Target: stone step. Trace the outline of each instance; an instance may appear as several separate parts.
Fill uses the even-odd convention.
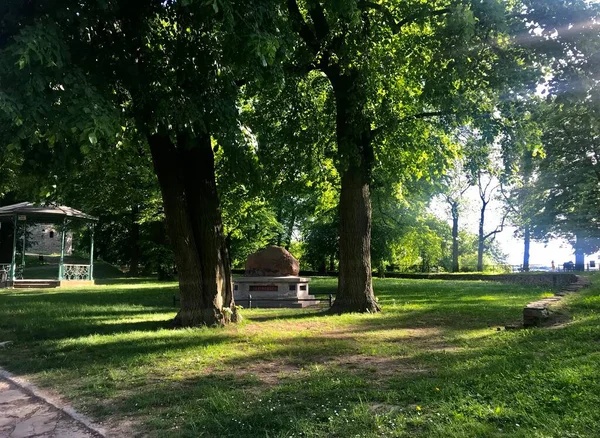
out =
[[[305,301],[297,302],[277,300],[268,301],[266,300],[253,300],[251,304],[251,308],[303,308],[318,305],[320,301]],[[240,304],[245,307],[248,303],[241,302]]]
[[[56,280],[35,280],[15,280],[13,283],[13,288],[20,289],[27,289],[48,288],[56,288],[60,286],[60,281]]]
[[[527,304],[523,310],[523,323],[524,327],[533,327],[542,325],[547,320],[548,320],[551,314],[549,307],[553,304],[561,300],[566,294],[577,292],[590,285],[590,281],[584,277],[578,276],[576,282],[570,284],[556,292],[554,296],[533,302]]]

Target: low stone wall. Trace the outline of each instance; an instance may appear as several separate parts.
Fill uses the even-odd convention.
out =
[[[512,274],[400,274],[394,275],[394,278],[417,279],[444,280],[467,281],[492,281],[508,283],[547,287],[559,289],[577,281],[577,275],[570,273],[516,273]]]
[[[584,277],[571,274],[575,276],[575,281],[570,283],[565,286],[561,287],[559,291],[553,296],[536,301],[527,304],[523,310],[523,324],[524,328],[541,326],[551,321],[552,311],[551,306],[557,303],[566,295],[570,293],[577,292],[581,289],[587,287],[590,283],[588,279]]]

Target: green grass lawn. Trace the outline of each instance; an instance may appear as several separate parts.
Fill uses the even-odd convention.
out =
[[[123,280],[91,289],[69,289],[42,291],[0,291],[0,341],[13,340],[15,344],[0,351],[0,365],[62,395],[77,407],[109,426],[122,425],[122,432],[161,437],[600,437],[600,287],[595,285],[567,301],[573,321],[560,327],[509,331],[496,329],[519,320],[523,304],[549,293],[544,289],[477,281],[404,280],[374,280],[383,314],[327,316],[318,310],[243,310],[245,321],[236,327],[175,330],[166,328],[175,311],[171,304],[176,285]],[[324,294],[334,291],[336,279],[314,279],[311,290]]]

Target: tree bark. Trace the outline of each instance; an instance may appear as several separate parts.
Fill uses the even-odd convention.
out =
[[[341,172],[341,190],[339,207],[340,227],[340,249],[338,289],[335,301],[331,309],[333,313],[356,312],[376,312],[380,310],[373,293],[370,246],[372,222],[371,217],[370,183],[373,154],[371,142],[371,128],[363,113],[366,100],[365,87],[361,87],[356,72],[351,72],[347,75],[330,77],[336,98],[336,130]]]
[[[531,230],[529,225],[526,225],[524,229],[524,251],[523,264],[522,268],[524,272],[527,272],[531,269],[529,268],[530,250]]]
[[[172,244],[179,277],[180,297],[180,309],[174,321],[175,326],[219,325],[228,322],[229,314],[223,311],[223,307],[233,307],[233,300],[230,272],[222,232],[214,172],[214,160],[209,136],[201,137],[196,143],[184,136],[179,137],[176,145],[167,135],[156,134],[148,136],[155,172],[161,189],[168,233]]]
[[[223,232],[222,219],[216,184],[213,152],[210,135],[206,134],[192,139],[187,136],[179,136],[178,141],[178,146],[181,151],[181,169],[183,170],[185,190],[192,219],[192,225],[201,264],[202,274],[203,297],[202,306],[206,314],[205,319],[214,323],[219,322],[225,316],[222,311],[223,307],[233,309],[234,304],[232,283],[228,252]]]
[[[452,272],[459,272],[459,242],[458,238],[459,232],[459,217],[458,204],[455,200],[451,206],[451,210],[453,223],[452,230]]]

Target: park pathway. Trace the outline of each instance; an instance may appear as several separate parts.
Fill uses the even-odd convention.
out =
[[[0,376],[0,438],[100,438],[104,436],[91,430],[85,425],[71,416],[47,402]]]

